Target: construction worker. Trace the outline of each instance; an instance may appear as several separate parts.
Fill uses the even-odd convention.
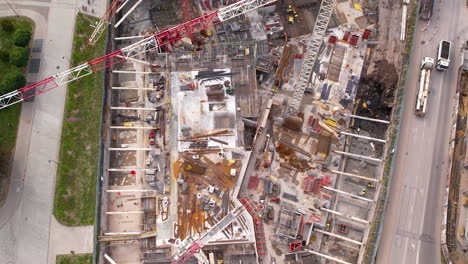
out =
[[[374,188],[375,187],[374,184],[373,184],[370,182],[368,182],[367,187],[370,188]]]
[[[360,193],[360,196],[364,196],[365,195],[367,190],[366,190],[364,187]]]

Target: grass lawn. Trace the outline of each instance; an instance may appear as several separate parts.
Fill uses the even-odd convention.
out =
[[[21,104],[17,104],[1,110],[0,111],[0,206],[2,205],[4,200],[6,197],[8,189],[9,173],[11,164],[11,156],[15,145],[20,113],[21,113]],[[23,18],[2,18],[0,21],[5,20],[9,20],[13,22],[14,26],[14,30],[21,29],[27,29],[32,32],[33,24],[29,19]],[[9,50],[14,46],[11,32],[6,32],[0,26],[0,48],[3,50]],[[16,71],[25,72],[25,68],[19,68],[4,61],[0,60],[0,81],[6,73]]]
[[[91,264],[92,262],[92,254],[81,254],[79,255],[57,255],[56,260],[56,264]]]
[[[8,18],[4,18],[0,19],[0,21],[5,20],[10,20],[14,25],[14,30],[23,29],[29,30],[31,33],[33,28],[33,23],[29,19],[22,17],[16,18],[18,17],[10,17]],[[12,36],[13,32],[8,32],[4,31],[2,27],[0,27],[0,49],[7,51],[14,47],[13,40]],[[6,62],[0,61],[0,81],[5,74],[12,71],[16,71],[25,72],[25,67],[19,68]]]
[[[54,215],[59,222],[67,226],[89,225],[93,224],[95,219],[95,198],[98,158],[98,150],[103,90],[103,72],[100,71],[73,82],[69,83],[62,130],[60,152],[54,204]],[[98,20],[90,16],[78,13],[76,20],[76,24],[71,61],[74,66],[78,65],[103,55],[105,51],[105,38],[103,35],[95,46],[90,46],[86,43],[93,30],[89,25]]]

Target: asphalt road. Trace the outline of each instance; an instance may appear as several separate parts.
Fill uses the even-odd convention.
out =
[[[440,263],[440,248],[441,228],[444,192],[449,170],[449,144],[452,125],[452,113],[455,103],[458,67],[461,63],[461,44],[468,39],[468,10],[465,6],[465,0],[437,1],[434,7],[434,14],[429,24],[423,21],[418,23],[410,63],[408,85],[405,92],[404,107],[401,122],[399,141],[396,153],[397,155],[385,218],[376,263]],[[452,42],[452,49],[450,67],[446,72],[433,71],[431,78],[428,113],[425,117],[416,117],[414,111],[417,89],[419,81],[419,68],[422,57],[429,56],[436,59],[437,53],[437,46],[441,40],[448,40]]]

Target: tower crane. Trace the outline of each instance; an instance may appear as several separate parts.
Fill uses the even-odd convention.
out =
[[[137,42],[113,52],[87,62],[67,70],[3,95],[0,95],[0,109],[2,109],[35,96],[46,92],[57,87],[82,78],[93,73],[116,64],[141,55],[149,51],[154,50],[160,47],[171,45],[183,38],[190,35],[258,8],[276,2],[276,0],[242,0],[227,6],[201,16],[195,19],[188,21],[177,26],[160,31]]]
[[[171,264],[182,264],[189,260],[193,256],[200,260],[206,259],[202,251],[203,246],[212,240],[217,234],[223,230],[228,226],[241,215],[245,208],[243,205],[239,205],[212,227],[202,235],[199,239],[195,240],[188,238],[185,243],[183,242],[179,250],[176,254],[176,259]],[[202,263],[207,263],[207,261],[202,261]]]
[[[315,23],[313,31],[311,37],[307,40],[306,47],[306,51],[304,55],[303,60],[301,71],[299,77],[298,83],[296,84],[290,105],[289,113],[294,114],[298,112],[302,98],[309,82],[317,56],[331,16],[333,12],[335,5],[335,0],[322,0],[320,10]]]
[[[109,24],[117,12],[119,12],[128,1],[128,0],[124,3],[123,2],[123,5],[121,0],[114,0],[111,4],[111,5],[100,20],[95,27],[95,29],[91,35],[91,36],[88,41],[88,44],[93,45],[94,45],[101,36],[106,29],[108,24]]]

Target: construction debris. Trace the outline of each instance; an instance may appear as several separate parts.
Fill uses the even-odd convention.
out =
[[[370,75],[362,71],[367,62],[368,42],[373,36],[372,29],[360,29],[348,24],[339,25],[342,15],[362,24],[355,13],[337,3],[337,15],[314,47],[317,51],[315,63],[309,66],[311,32],[318,13],[323,14],[320,2],[315,0],[282,1],[277,5],[268,5],[275,1],[263,1],[260,8],[247,7],[238,13],[229,11],[240,7],[232,1],[181,1],[137,2],[133,5],[124,5],[116,38],[123,47],[134,40],[125,37],[159,32],[161,37],[147,47],[151,52],[143,53],[114,67],[110,80],[112,89],[108,116],[106,166],[101,225],[99,240],[102,254],[118,263],[125,261],[137,263],[209,263],[261,263],[268,258],[279,264],[287,260],[305,263],[312,252],[318,263],[321,259],[335,259],[355,264],[359,258],[380,181],[378,172],[385,142],[382,137],[388,122],[397,75],[385,61],[379,62]],[[301,72],[311,70],[310,80],[300,94]]]

